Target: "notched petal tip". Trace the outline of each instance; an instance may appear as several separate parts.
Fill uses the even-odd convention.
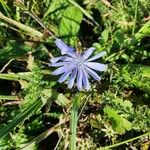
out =
[[[87,60],[88,61],[93,61],[101,57],[102,57],[108,53],[105,51],[103,51],[99,53],[92,57]]]
[[[102,79],[101,78],[96,72],[89,68],[85,66],[85,69],[88,74],[96,80],[98,81]]]
[[[64,42],[62,42],[64,41],[60,39],[56,39],[54,42],[57,47],[61,50],[61,54],[64,55],[68,53],[69,51],[71,53],[75,51],[75,49],[73,47],[69,46]]]
[[[52,72],[52,75],[59,75],[67,71],[67,69],[63,66],[56,69],[56,70]]]
[[[63,42],[63,40],[57,38],[54,42],[58,48],[62,48],[67,46],[66,43]]]
[[[51,64],[52,63],[55,63],[62,59],[64,57],[61,56],[59,57],[55,57],[50,59]]]
[[[106,71],[107,67],[107,65],[95,62],[85,62],[84,64],[88,67],[97,71]]]
[[[53,72],[50,74],[55,75],[57,75]]]
[[[82,58],[84,60],[88,59],[91,55],[95,49],[96,48],[92,47],[90,48],[89,48],[83,53]]]

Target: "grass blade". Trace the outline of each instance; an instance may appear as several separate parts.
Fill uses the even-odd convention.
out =
[[[34,112],[36,111],[43,106],[43,104],[41,100],[39,100],[37,101],[32,104],[25,110],[16,116],[16,118],[12,120],[12,122],[7,125],[8,126],[2,128],[0,131],[0,138],[2,138],[8,134],[16,127],[30,115]]]

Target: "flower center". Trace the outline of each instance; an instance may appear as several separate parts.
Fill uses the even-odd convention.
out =
[[[80,54],[78,54],[78,57],[74,59],[74,60],[78,67],[83,65],[84,61],[84,59],[83,61]]]

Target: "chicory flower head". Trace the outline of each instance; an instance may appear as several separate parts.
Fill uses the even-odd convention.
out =
[[[87,49],[84,53],[80,53],[75,51],[75,48],[71,47],[67,45],[60,39],[56,39],[55,42],[56,45],[61,51],[62,56],[53,58],[50,60],[51,62],[50,66],[59,68],[52,72],[53,75],[61,75],[58,81],[60,83],[61,83],[67,80],[68,88],[72,88],[76,81],[77,88],[80,90],[90,90],[90,86],[89,79],[91,77],[98,81],[102,78],[95,72],[98,71],[106,71],[107,67],[107,65],[96,62],[92,62],[94,61],[106,54],[106,52],[105,51],[101,52],[90,58],[95,49],[95,48],[92,47]]]

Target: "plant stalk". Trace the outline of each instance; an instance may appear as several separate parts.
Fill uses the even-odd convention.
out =
[[[135,33],[135,30],[137,18],[138,8],[138,0],[136,0],[135,13],[134,19],[134,23],[132,31],[132,35],[136,34]]]
[[[79,101],[81,98],[81,94],[80,94],[76,96],[73,102],[71,113],[70,129],[70,134],[71,132],[70,139],[70,150],[76,150],[76,134],[77,128],[78,114],[79,105]]]
[[[30,27],[23,24],[12,19],[7,17],[0,12],[0,19],[4,20],[9,23],[17,27],[23,31],[27,33],[25,34],[27,34],[33,37],[37,37],[41,39],[43,38],[43,33],[40,32]]]

